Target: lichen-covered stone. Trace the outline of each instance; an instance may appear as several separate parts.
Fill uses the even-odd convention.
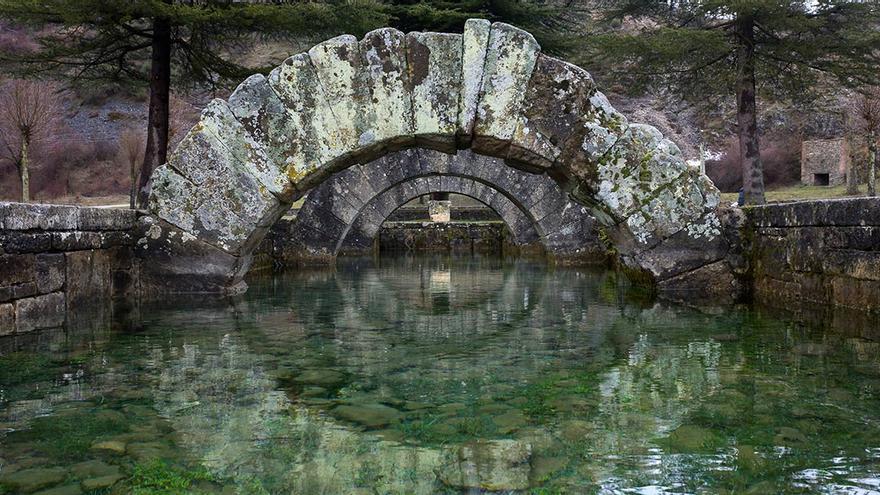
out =
[[[411,86],[405,48],[405,37],[403,33],[393,28],[385,28],[368,32],[360,42],[360,51],[363,63],[361,80],[369,99],[363,110],[365,121],[364,129],[358,138],[358,146],[369,149],[379,146],[388,150],[395,150],[412,145],[414,141],[414,133],[412,99],[408,90]]]
[[[267,148],[267,143],[256,139],[237,119],[224,100],[215,99],[203,110],[199,123],[205,132],[212,134],[219,142],[227,148],[232,155],[243,167],[247,172],[258,180],[270,192],[283,200],[289,200],[293,195],[292,185],[288,179],[283,163],[276,163]]]
[[[459,92],[459,104],[457,132],[460,143],[466,146],[470,145],[474,126],[482,81],[491,27],[491,23],[487,20],[477,19],[469,19],[465,23],[462,39],[462,51],[461,84]]]
[[[331,107],[327,100],[316,71],[307,53],[301,53],[287,59],[269,74],[268,83],[281,100],[286,108],[290,121],[284,130],[291,133],[288,138],[289,147],[286,151],[287,172],[290,181],[297,185],[313,173],[321,173],[322,166],[333,167],[350,160],[350,150],[343,139]]]
[[[234,254],[259,241],[252,238],[257,229],[271,225],[288,206],[283,204],[215,137],[197,124],[184,139],[169,160],[167,165],[159,168],[154,172],[150,208],[161,218],[217,246]]]
[[[331,108],[337,124],[337,140],[349,149],[357,148],[360,135],[367,130],[364,110],[369,101],[369,97],[362,79],[365,74],[363,70],[363,61],[358,40],[352,35],[341,35],[316,45],[307,52],[314,67],[328,103]]]
[[[454,153],[456,148],[455,137],[458,121],[459,93],[453,90],[461,86],[462,48],[462,36],[456,34],[434,33],[415,33],[406,34],[406,48],[412,97],[413,127],[417,145]]]
[[[473,149],[477,152],[504,158],[519,121],[519,116],[530,78],[534,69],[540,47],[532,35],[524,31],[504,23],[494,23],[491,27],[477,111],[477,117],[474,127]]]
[[[582,123],[585,115],[592,111],[590,100],[595,91],[595,85],[590,75],[584,69],[542,54],[538,56],[534,72],[529,82],[521,114],[511,141],[511,146],[508,158],[514,161],[528,164],[539,169],[545,169],[551,167],[561,153],[561,147]]]
[[[503,23],[468,20],[463,35],[413,33],[406,35],[394,29],[375,30],[359,41],[350,36],[339,36],[287,60],[267,77],[252,76],[231,95],[228,105],[214,101],[166,166],[155,171],[153,212],[192,236],[245,260],[290,201],[339,172],[335,191],[348,194],[326,211],[350,229],[364,234],[366,226],[350,223],[354,215],[379,221],[385,209],[370,206],[371,198],[407,177],[409,167],[419,166],[426,175],[433,165],[427,159],[398,168],[400,161],[385,160],[386,168],[360,181],[367,163],[393,151],[415,145],[448,151],[469,145],[478,153],[502,158],[515,167],[552,176],[606,228],[622,256],[631,257],[678,235],[712,242],[720,233],[718,217],[712,215],[720,196],[706,176],[685,166],[680,149],[651,126],[629,123],[596,88],[587,72],[541,53],[532,35]],[[549,223],[551,208],[566,204],[548,197],[545,188],[529,188],[527,180],[509,186],[517,208],[538,214],[543,221],[536,229],[548,233],[584,232],[593,226],[573,221],[555,230]],[[488,184],[509,183],[513,172],[504,167],[479,180]],[[399,198],[437,181],[403,182],[395,192]],[[437,162],[452,175],[468,175],[467,166],[448,159]],[[455,182],[440,178],[440,188]],[[364,166],[344,171],[357,162]],[[477,191],[473,182],[462,186]]]

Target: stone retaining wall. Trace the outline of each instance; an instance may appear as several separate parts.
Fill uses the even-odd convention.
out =
[[[464,254],[468,253],[501,255],[519,250],[504,223],[500,222],[465,223],[452,222],[440,223],[388,222],[380,229],[377,241],[379,251],[388,253],[417,252],[431,252]],[[540,246],[531,246],[531,250],[541,250]],[[521,246],[528,250],[529,246]]]
[[[96,302],[103,303],[113,298],[131,295],[136,288],[136,265],[133,254],[137,214],[134,210],[12,203],[0,203],[0,336],[63,326],[70,308]]]
[[[755,301],[781,307],[796,303],[840,306],[871,311],[880,311],[880,198],[859,198],[855,199],[814,201],[768,205],[746,209],[745,237],[748,244],[749,269]]]

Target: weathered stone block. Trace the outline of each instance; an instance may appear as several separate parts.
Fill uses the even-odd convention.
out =
[[[62,327],[65,321],[65,294],[60,292],[53,293],[19,300],[15,304],[16,313],[15,318],[17,334],[40,329]]]
[[[285,131],[291,133],[287,139],[289,146],[286,150],[287,173],[291,182],[296,185],[304,182],[310,174],[317,171],[320,177],[328,171],[318,171],[323,166],[333,169],[340,163],[349,162],[351,150],[344,141],[337,139],[339,128],[334,116],[333,111],[327,100],[314,66],[305,52],[291,57],[269,74],[268,83],[278,96],[288,112],[285,118]]]
[[[247,172],[241,169],[237,161],[218,141],[203,133],[194,132],[185,138],[166,166],[160,167],[154,172],[150,209],[161,218],[233,254],[238,253],[259,242],[258,230],[274,222],[290,206],[280,202],[262,186]],[[196,182],[182,175],[172,166],[179,162],[185,162],[190,175],[197,177]]]
[[[482,82],[485,62],[491,28],[491,24],[488,20],[474,19],[469,19],[465,23],[462,39],[462,64],[457,131],[459,142],[462,147],[470,146]]]
[[[65,253],[66,259],[66,274],[65,274],[67,302],[70,305],[109,299],[110,295],[111,270],[109,254],[103,250],[91,250],[89,251],[78,251]]]
[[[411,85],[406,56],[404,34],[396,29],[385,28],[368,32],[359,44],[362,61],[362,83],[370,97],[363,110],[365,118],[365,130],[359,135],[358,142],[359,147],[369,150],[378,146],[390,150],[397,150],[414,144],[413,103],[410,90]]]
[[[36,256],[36,263],[35,267],[36,279],[36,283],[39,293],[44,294],[61,290],[65,282],[65,255],[61,253],[55,254],[41,254]]]
[[[240,258],[202,241],[166,222],[150,217],[142,217],[139,221],[139,237],[136,247],[136,253],[140,260],[140,285],[144,294],[166,293],[194,293],[240,291],[246,287],[241,280],[249,267],[250,259]]]
[[[525,163],[534,168],[543,169],[551,167],[561,153],[561,147],[583,122],[585,115],[592,111],[590,99],[595,91],[595,85],[590,75],[584,70],[571,64],[540,54],[537,59],[535,69],[529,83],[522,109],[512,140],[508,159],[517,162]]]
[[[743,292],[742,284],[734,275],[726,261],[719,261],[659,282],[658,289],[664,296],[688,302],[707,301],[718,304],[729,303],[740,297]]]
[[[267,143],[257,139],[239,122],[226,102],[215,98],[202,112],[199,124],[203,131],[210,134],[226,147],[244,171],[253,177],[271,193],[283,201],[290,201],[294,193],[292,184],[288,179],[284,162],[277,162],[267,148]]]
[[[413,128],[417,145],[454,153],[456,148],[455,135],[458,124],[459,94],[451,89],[460,87],[462,74],[462,36],[455,34],[417,32],[406,34],[406,50],[412,98]]]
[[[77,224],[78,208],[71,206],[27,204],[23,203],[0,203],[0,210],[2,210],[4,219],[3,224],[6,230],[76,230]]]
[[[370,98],[361,79],[364,74],[362,67],[363,63],[358,40],[352,35],[342,35],[320,43],[309,50],[309,57],[315,68],[329,106],[332,108],[337,125],[337,139],[348,149],[356,149],[361,134],[367,131],[363,109]]]
[[[491,27],[474,129],[473,149],[477,152],[503,158],[507,156],[509,145],[518,124],[522,105],[540,48],[537,42],[531,34],[504,23],[494,23]]]
[[[100,208],[80,207],[78,211],[77,229],[89,231],[126,230],[132,229],[136,225],[137,211],[129,209],[107,208]]]
[[[69,251],[99,249],[102,247],[103,240],[102,233],[95,232],[69,231],[71,232],[58,232],[52,233],[52,249],[56,251]]]
[[[15,308],[13,304],[9,303],[5,304],[0,304],[0,336],[4,336],[12,334],[15,330]]]
[[[45,232],[22,232],[8,231],[4,234],[0,234],[0,245],[4,253],[29,253],[42,252],[50,250],[52,246],[52,234]]]
[[[8,255],[0,255],[0,286],[10,286],[33,281],[35,277],[35,257],[31,254],[12,254]]]

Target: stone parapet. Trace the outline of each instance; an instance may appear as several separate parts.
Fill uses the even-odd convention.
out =
[[[132,210],[54,205],[44,205],[2,202],[0,206],[0,336],[62,326],[65,322],[68,310],[71,306],[101,302],[131,293],[136,289],[136,264],[132,252],[138,213]]]
[[[846,307],[880,312],[880,198],[858,198],[851,199],[786,203],[747,208],[745,229],[749,269],[755,300],[770,305],[784,307],[793,303],[805,303]]]

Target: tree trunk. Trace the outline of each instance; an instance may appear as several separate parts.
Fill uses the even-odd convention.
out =
[[[136,160],[131,160],[129,164],[130,166],[130,209],[135,209],[137,205],[138,177],[138,165]]]
[[[153,24],[152,57],[150,75],[150,102],[149,106],[147,138],[144,161],[140,171],[138,186],[139,191],[138,202],[141,207],[145,207],[150,193],[150,180],[153,170],[167,161],[167,154],[169,134],[169,111],[171,60],[171,21],[166,18],[154,18]]]
[[[876,170],[878,149],[877,148],[877,138],[876,133],[872,132],[870,135],[868,158],[868,195],[872,197],[876,196]]]
[[[847,188],[846,193],[849,195],[855,195],[859,194],[858,181],[858,177],[856,164],[849,160],[848,164],[848,168],[846,174],[847,184]]]
[[[737,99],[737,128],[740,150],[743,186],[745,205],[765,204],[762,160],[761,162],[757,122],[755,62],[754,31],[754,20],[750,17],[743,17],[737,21],[736,31],[738,47],[737,62],[737,81],[736,85]]]
[[[28,157],[29,146],[28,139],[23,138],[21,144],[21,157],[19,169],[21,181],[21,202],[26,203],[30,202],[29,179],[29,155]]]

